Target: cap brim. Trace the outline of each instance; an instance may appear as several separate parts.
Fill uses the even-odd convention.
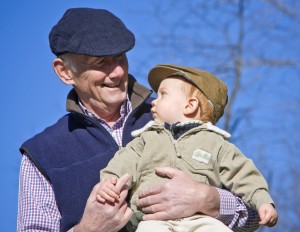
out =
[[[158,89],[161,82],[167,77],[171,75],[182,71],[173,67],[171,67],[167,65],[157,65],[149,71],[148,78],[148,82],[153,90],[154,90],[156,93]],[[184,74],[183,72],[182,74]]]

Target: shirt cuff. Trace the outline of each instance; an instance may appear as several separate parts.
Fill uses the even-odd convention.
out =
[[[220,198],[220,207],[219,214],[217,217],[217,219],[223,222],[224,224],[229,225],[232,221],[235,215],[236,209],[236,197],[230,192],[222,189],[216,188],[219,194]]]

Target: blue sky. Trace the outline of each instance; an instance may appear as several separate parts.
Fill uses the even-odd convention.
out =
[[[163,34],[165,29],[153,13],[153,6],[160,0],[132,0],[128,1],[122,0],[72,0],[68,1],[48,0],[30,0],[26,1],[16,0],[0,1],[0,16],[2,24],[0,28],[0,42],[1,60],[0,65],[2,77],[0,79],[0,97],[2,101],[1,124],[1,144],[4,149],[0,158],[0,203],[1,231],[15,231],[17,212],[18,175],[21,156],[18,151],[19,146],[26,140],[53,123],[65,113],[65,100],[69,87],[62,84],[53,71],[51,65],[54,56],[50,50],[48,42],[48,34],[53,25],[57,22],[66,10],[71,7],[84,7],[105,8],[118,15],[134,33],[136,37],[136,46],[128,54],[130,70],[140,81],[147,85],[146,76],[149,69],[156,64],[169,62],[174,63],[182,60],[180,54],[193,47],[180,47],[180,43],[174,38],[173,46],[177,47],[178,51],[170,51],[166,49],[160,53],[154,53],[158,50],[152,50],[149,40],[152,32]],[[299,128],[294,116],[300,116],[299,111],[293,111],[296,106],[293,100],[299,98],[300,83],[299,78],[299,73],[290,73],[289,78],[280,78],[286,70],[282,69],[271,80],[267,79],[253,89],[257,92],[257,106],[263,107],[267,106],[275,110],[273,113],[260,116],[267,121],[274,120],[274,123],[281,123],[293,128]],[[273,166],[274,181],[281,178],[286,172],[289,165],[288,161],[282,162],[282,154],[286,152],[279,143],[264,149],[266,153],[270,153],[274,159],[281,162],[267,163],[267,167]],[[164,21],[173,20],[175,15],[170,14],[167,8],[162,8],[159,15]],[[275,95],[282,95],[282,98],[286,98],[286,107],[277,104]],[[256,143],[249,143],[243,148],[247,150],[256,145]],[[239,99],[244,105],[253,98],[246,98]],[[289,139],[286,141],[296,144],[298,140]],[[262,120],[258,125],[264,128],[265,124]],[[170,60],[164,60],[164,56],[169,57],[175,57]],[[194,57],[190,57],[186,62],[192,62]],[[264,98],[259,98],[259,93],[264,93]],[[286,112],[286,116],[280,116],[281,112]],[[262,161],[261,168],[265,165],[266,161]],[[288,55],[285,50],[282,55]],[[141,59],[147,53],[147,58]],[[284,85],[288,88],[278,88]],[[295,49],[295,56],[299,56]],[[185,30],[188,35],[188,26]],[[278,133],[272,131],[274,136]],[[261,160],[255,156],[254,159]],[[292,130],[285,133],[292,133]]]

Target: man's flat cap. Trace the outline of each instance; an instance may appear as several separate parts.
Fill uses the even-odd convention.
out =
[[[97,56],[112,56],[121,54],[126,52],[133,48],[135,41],[134,35],[124,24],[120,19],[110,12],[103,9],[81,8],[72,8],[67,10],[63,16],[59,21],[52,29],[49,35],[49,40],[51,49],[54,54],[58,55],[69,52],[80,55]]]

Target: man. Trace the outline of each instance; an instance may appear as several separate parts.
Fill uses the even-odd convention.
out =
[[[139,128],[151,119],[150,109],[151,105],[150,90],[139,84],[128,72],[128,64],[126,54],[134,45],[135,41],[134,35],[126,27],[121,20],[111,13],[105,10],[82,8],[68,9],[59,22],[52,29],[49,36],[51,50],[57,56],[53,62],[53,68],[62,82],[73,87],[67,98],[67,109],[69,113],[61,118],[54,124],[25,142],[20,149],[23,155],[20,172],[19,209],[18,218],[18,231],[96,231],[120,231],[132,215],[125,201],[127,195],[126,182],[126,177],[121,177],[117,184],[121,192],[120,199],[113,207],[97,202],[96,193],[100,185],[98,182],[99,170],[105,167],[119,147],[124,146],[132,139],[130,132]],[[220,219],[231,228],[248,228],[252,226],[251,231],[257,227],[258,218],[256,213],[247,209],[242,201],[226,191],[210,187],[206,185],[197,183],[180,171],[168,168],[159,168],[157,174],[171,178],[165,185],[151,186],[140,193],[139,199],[136,204],[146,213],[145,220],[157,219],[162,220],[187,216],[200,212]]]

